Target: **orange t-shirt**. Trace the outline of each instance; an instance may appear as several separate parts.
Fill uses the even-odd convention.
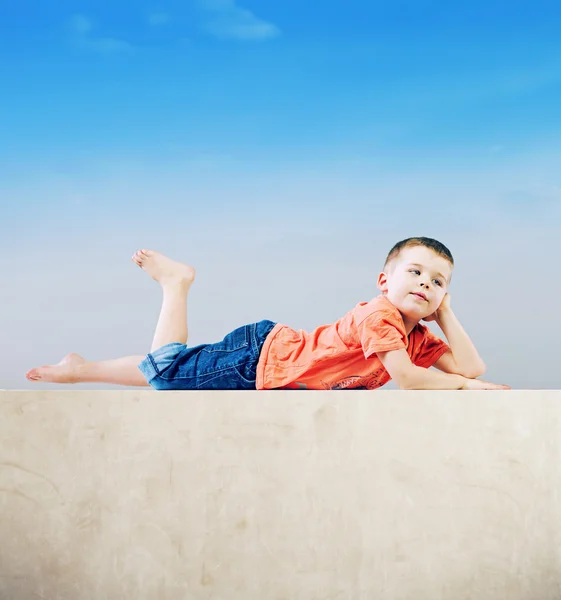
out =
[[[362,302],[333,324],[320,326],[311,333],[296,330],[278,323],[269,334],[264,342],[258,363],[256,385],[257,389],[341,389],[360,388],[375,389],[387,383],[391,378],[375,353],[406,348],[413,364],[426,368],[432,366],[449,348],[447,344],[435,335],[425,325],[417,324],[407,338],[402,315],[383,294],[368,302]]]

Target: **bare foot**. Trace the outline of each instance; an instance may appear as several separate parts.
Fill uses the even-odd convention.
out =
[[[63,358],[58,364],[32,369],[26,373],[27,379],[31,381],[66,383],[76,383],[76,367],[86,362],[84,358],[77,354],[71,353]]]
[[[174,261],[160,253],[152,250],[143,250],[138,251],[133,255],[132,260],[165,288],[166,285],[183,284],[189,287],[195,279],[195,271],[191,266]]]

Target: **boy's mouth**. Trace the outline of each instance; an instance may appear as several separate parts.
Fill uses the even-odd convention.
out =
[[[423,300],[427,301],[427,298],[425,294],[420,292],[413,292],[412,294],[417,296],[423,299]]]

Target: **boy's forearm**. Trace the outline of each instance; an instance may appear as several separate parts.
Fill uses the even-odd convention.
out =
[[[402,389],[416,390],[455,390],[462,389],[465,383],[465,377],[455,374],[451,374],[427,369],[422,367],[414,366],[410,373],[402,384]]]
[[[448,342],[456,364],[461,372],[465,377],[474,378],[482,375],[485,371],[485,363],[481,358],[474,345],[457,318],[451,308],[437,314],[436,321],[443,332]]]

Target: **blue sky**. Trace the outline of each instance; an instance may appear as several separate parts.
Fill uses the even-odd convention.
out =
[[[34,0],[0,8],[0,48],[3,91],[0,97],[1,153],[5,169],[20,163],[67,164],[67,168],[84,168],[82,163],[110,157],[165,160],[187,152],[229,153],[244,158],[316,160],[350,153],[384,155],[387,161],[450,158],[483,162],[486,152],[520,153],[533,147],[556,143],[561,123],[559,104],[561,89],[561,7],[552,1],[522,2],[386,2],[374,1],[314,3],[268,1],[238,4],[232,0],[196,0],[190,1],[133,4],[118,2],[58,2],[54,8]]]
[[[543,354],[532,371],[525,370],[513,338],[506,356],[499,341],[513,334],[510,326],[522,312],[544,320],[542,296],[560,297],[559,281],[552,277],[561,201],[561,5],[554,1],[471,3],[392,1],[330,2],[195,0],[127,4],[117,1],[47,3],[30,0],[0,6],[0,155],[0,266],[14,274],[13,291],[0,299],[3,334],[20,349],[0,371],[0,386],[28,387],[21,374],[36,362],[58,361],[57,352],[80,351],[103,358],[108,347],[115,353],[142,353],[150,337],[159,302],[158,292],[128,262],[136,247],[153,247],[195,263],[201,272],[193,328],[195,341],[208,341],[245,321],[268,318],[308,329],[340,315],[372,294],[379,264],[396,239],[421,234],[439,238],[459,254],[456,305],[496,369],[489,374],[520,385],[561,387],[561,380],[550,371],[550,352],[556,352],[545,319],[535,339]],[[520,279],[519,265],[532,272],[533,289],[523,309],[511,301],[512,277]],[[508,263],[493,271],[489,265],[497,256]],[[130,324],[132,294],[139,319]],[[333,271],[346,282],[333,289]]]

